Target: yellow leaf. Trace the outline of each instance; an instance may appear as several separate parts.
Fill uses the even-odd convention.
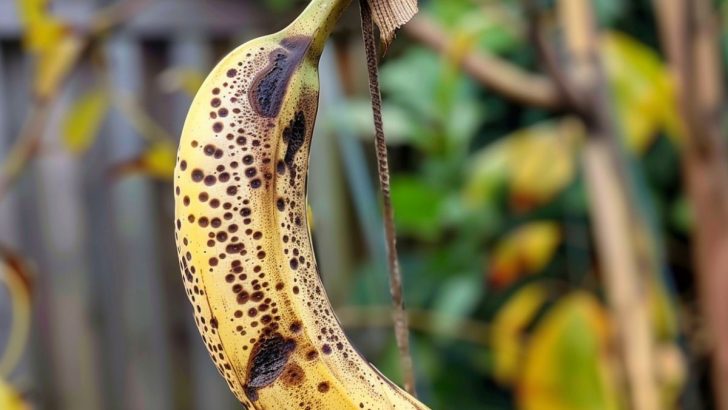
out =
[[[24,45],[29,52],[34,53],[40,53],[53,47],[68,29],[61,21],[49,13],[49,5],[47,0],[18,0],[17,3],[18,16],[24,27],[23,40]]]
[[[608,317],[602,306],[587,292],[575,292],[559,301],[537,327],[529,340],[524,357],[524,366],[522,376],[518,381],[517,396],[519,407],[525,410],[615,410],[621,408],[619,394],[615,386],[614,359],[610,354],[608,346],[609,334]]]
[[[69,73],[77,61],[81,54],[85,45],[85,40],[76,35],[69,34],[64,36],[57,42],[53,46],[39,54],[36,61],[34,85],[34,91],[37,97],[43,99],[55,94],[62,82]]]
[[[30,407],[22,398],[12,387],[8,385],[0,378],[0,409],[7,410],[30,410]]]
[[[611,32],[604,35],[602,45],[607,72],[612,88],[618,117],[621,121],[627,147],[634,152],[643,153],[648,148],[660,131],[664,131],[678,143],[681,133],[680,117],[677,111],[676,91],[668,68],[653,49],[622,33]]]
[[[528,285],[520,290],[508,300],[507,304],[500,309],[494,319],[491,331],[494,366],[493,370],[495,379],[501,384],[510,385],[515,381],[522,366],[524,347],[524,333],[530,322],[548,297],[546,289],[539,285]]]
[[[102,88],[98,88],[90,91],[80,97],[72,106],[66,115],[63,125],[63,141],[65,146],[71,153],[80,154],[86,152],[96,139],[100,128],[109,109],[110,103],[108,93]]]
[[[553,222],[544,221],[529,223],[519,227],[504,237],[498,244],[491,255],[489,270],[489,281],[496,288],[507,286],[520,277],[531,274],[537,273],[543,269],[552,258],[561,240],[561,231],[558,223]]]
[[[190,97],[194,97],[205,79],[205,74],[198,70],[190,68],[172,68],[163,72],[159,77],[159,84],[163,91],[170,93],[181,91],[185,92]]]
[[[145,151],[141,157],[141,171],[153,177],[164,180],[171,180],[173,176],[176,159],[176,149],[175,145],[167,141],[159,141],[154,143]]]
[[[484,203],[493,200],[493,196],[499,186],[504,182],[509,184],[512,202],[518,209],[528,209],[546,203],[565,188],[574,178],[576,170],[576,152],[584,136],[584,131],[580,122],[571,118],[566,118],[559,121],[542,123],[531,127],[519,130],[484,148],[475,154],[469,165],[467,179],[464,192],[466,203],[474,207],[480,206]]]

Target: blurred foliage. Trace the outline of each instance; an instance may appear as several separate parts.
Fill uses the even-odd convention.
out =
[[[534,72],[539,68],[527,36],[525,20],[518,1],[481,2],[464,0],[434,0],[425,3],[422,11],[445,27],[453,40],[452,51],[443,57],[416,44],[399,45],[396,53],[385,60],[381,73],[382,92],[385,96],[384,119],[393,154],[403,166],[393,174],[392,191],[397,227],[403,241],[401,254],[408,306],[448,313],[446,323],[432,323],[433,331],[459,317],[491,324],[492,337],[489,346],[472,346],[461,342],[415,337],[415,359],[425,400],[435,408],[625,409],[612,338],[612,326],[592,249],[587,201],[580,168],[581,149],[586,137],[583,125],[576,118],[516,105],[480,86],[454,66],[459,54],[486,50]],[[608,29],[601,42],[612,100],[625,148],[639,175],[644,175],[659,212],[655,217],[663,240],[679,241],[691,227],[690,206],[675,187],[680,185],[677,159],[681,130],[670,73],[656,50],[653,24],[643,25],[647,1],[597,1],[598,20]],[[658,364],[672,368],[673,376],[661,380],[664,408],[675,407],[686,367],[678,344],[674,300],[667,283],[654,283],[649,293],[653,323],[672,359],[657,358]],[[339,107],[331,120],[340,130],[371,137],[371,112],[366,100],[354,100]],[[396,374],[396,355],[392,353],[376,363]],[[357,296],[358,303],[382,303],[381,296]],[[365,268],[361,277],[371,276],[371,267]],[[420,361],[421,354],[433,355]]]

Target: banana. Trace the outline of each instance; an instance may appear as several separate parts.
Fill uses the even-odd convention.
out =
[[[211,72],[194,99],[182,133],[175,171],[175,235],[182,277],[198,329],[216,367],[245,408],[266,409],[422,409],[428,408],[391,382],[363,358],[348,341],[330,305],[318,273],[308,226],[306,192],[309,151],[318,104],[318,62],[324,43],[349,0],[314,0],[290,26],[275,34],[249,41],[229,54]]]

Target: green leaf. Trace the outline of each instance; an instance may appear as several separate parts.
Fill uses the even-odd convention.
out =
[[[395,210],[395,222],[399,231],[404,234],[408,234],[427,240],[435,239],[440,230],[440,213],[443,195],[419,179],[409,176],[394,177],[391,183],[392,202]]]
[[[373,138],[374,132],[371,104],[367,99],[354,99],[333,107],[329,115],[326,119],[333,129],[345,130],[355,135]],[[413,143],[418,135],[413,125],[415,121],[408,113],[399,106],[385,102],[382,107],[382,113],[384,125],[384,131],[389,145],[396,145],[408,143]]]
[[[434,308],[436,312],[442,314],[442,317],[453,318],[446,321],[440,321],[432,325],[438,328],[444,334],[450,334],[459,326],[458,319],[467,317],[475,308],[481,299],[484,288],[480,275],[469,275],[457,275],[447,281],[440,287],[434,304]]]
[[[686,197],[682,196],[673,203],[670,210],[670,220],[673,226],[682,232],[688,234],[692,231],[694,224],[694,218],[692,206]]]
[[[80,97],[70,108],[65,118],[63,125],[63,142],[66,148],[72,153],[77,155],[85,153],[95,141],[98,135],[101,126],[108,112],[110,103],[108,93],[103,88],[97,88],[90,91]]]

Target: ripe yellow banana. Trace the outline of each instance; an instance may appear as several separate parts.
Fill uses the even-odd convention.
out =
[[[184,127],[175,170],[176,240],[183,280],[205,346],[232,391],[247,409],[422,409],[427,408],[383,376],[351,346],[333,312],[319,278],[307,223],[306,188],[309,149],[318,105],[318,61],[326,39],[349,0],[314,0],[295,22],[281,32],[250,41],[224,58],[208,76],[193,102]]]

